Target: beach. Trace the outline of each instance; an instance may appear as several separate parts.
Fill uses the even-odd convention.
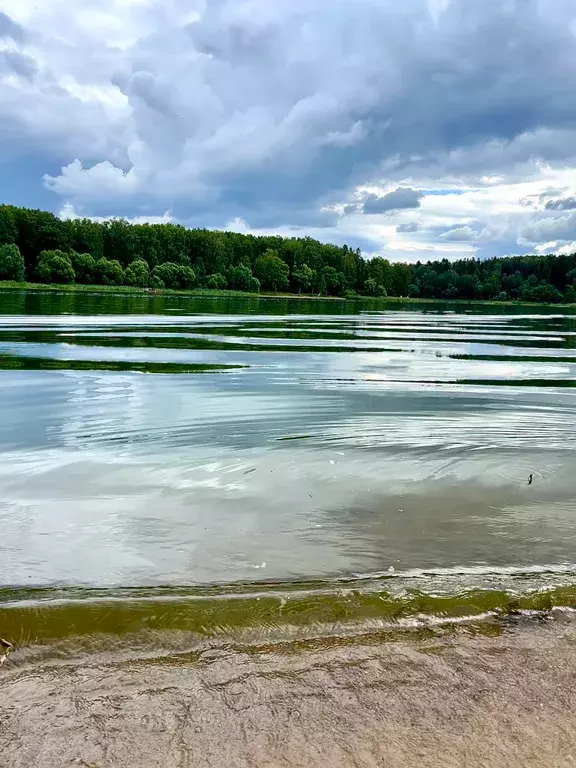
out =
[[[17,650],[0,673],[2,712],[0,723],[0,765],[4,768],[61,768],[78,765],[93,768],[181,768],[188,766],[231,768],[296,766],[341,768],[386,766],[392,768],[484,766],[501,768],[573,766],[576,759],[576,624],[564,618],[549,622],[525,621],[495,633],[465,627],[436,636],[406,633],[398,642],[373,634],[351,640],[255,647],[210,646],[190,654],[120,658],[112,654],[36,663],[19,662]]]

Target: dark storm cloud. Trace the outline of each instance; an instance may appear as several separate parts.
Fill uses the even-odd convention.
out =
[[[249,181],[258,204],[273,198],[279,202],[298,198],[314,203],[336,190],[377,177],[379,163],[395,158],[396,174],[417,154],[423,158],[470,147],[488,139],[509,139],[543,125],[565,125],[576,117],[570,72],[574,70],[574,41],[563,23],[571,15],[561,3],[551,11],[537,1],[468,3],[454,0],[434,23],[424,0],[411,0],[401,10],[397,3],[366,2],[352,11],[350,3],[325,1],[268,6],[258,3],[261,17],[242,13],[243,3],[222,2],[211,4],[197,22],[179,30],[162,30],[133,49],[139,68],[125,88],[157,187],[186,188],[189,174],[197,174],[202,182],[217,188],[221,200],[240,203]],[[381,200],[369,200],[365,211],[394,210]],[[175,184],[161,180],[178,163]],[[556,81],[554,91],[549,90],[550,77]]]
[[[23,28],[15,22],[6,14],[0,11],[0,39],[4,39],[8,38],[13,40],[16,42],[23,42],[26,36]]]
[[[572,197],[563,198],[555,200],[548,200],[545,205],[545,210],[558,210],[563,211],[572,210],[576,209],[576,196],[570,196]]]
[[[0,73],[5,72],[13,73],[17,75],[31,80],[36,72],[37,68],[36,63],[32,57],[12,51],[0,51]]]
[[[474,179],[496,173],[504,179],[519,178],[539,160],[562,165],[576,160],[574,83],[576,78],[575,4],[568,0],[404,0],[276,0],[236,0],[149,2],[143,6],[122,0],[103,0],[86,22],[81,12],[94,6],[86,0],[65,7],[52,1],[22,0],[27,29],[0,13],[0,35],[22,44],[30,38],[41,53],[37,60],[2,59],[0,77],[10,68],[21,76],[0,81],[0,109],[6,122],[16,127],[0,146],[4,153],[33,148],[46,158],[38,164],[38,180],[47,172],[46,186],[58,195],[87,212],[113,208],[119,215],[148,209],[221,225],[238,216],[255,226],[334,227],[338,217],[319,209],[352,200],[357,186],[379,184],[395,191],[364,198],[363,213],[390,213],[422,206],[422,193],[412,187],[445,178]],[[65,172],[54,174],[48,161],[64,156]],[[344,210],[346,223],[359,209],[350,203]],[[30,189],[30,205],[41,190]],[[34,81],[26,91],[26,77]]]
[[[371,194],[365,199],[362,210],[364,214],[377,214],[385,212],[419,208],[424,195],[420,191],[410,188],[406,188],[400,187],[393,191],[382,196]]]

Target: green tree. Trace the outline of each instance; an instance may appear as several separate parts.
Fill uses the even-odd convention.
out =
[[[507,256],[501,258],[448,260],[411,264],[391,263],[379,257],[365,260],[359,250],[319,242],[310,238],[286,238],[184,228],[173,224],[135,225],[119,219],[101,223],[85,219],[61,220],[51,213],[0,204],[0,245],[17,245],[22,256],[26,274],[47,281],[71,281],[73,272],[78,282],[123,283],[122,269],[127,268],[127,282],[142,284],[146,262],[149,274],[157,268],[153,285],[181,288],[210,284],[222,285],[222,280],[211,276],[219,275],[241,290],[258,292],[260,284],[267,290],[293,290],[346,295],[353,291],[381,293],[380,285],[388,295],[470,299],[479,298],[499,299],[504,292],[511,299],[553,302],[572,296],[569,286],[576,290],[576,254]],[[53,257],[39,256],[49,251]]]
[[[502,289],[500,280],[500,276],[495,272],[484,282],[483,289],[483,297],[489,299],[493,299],[497,297],[500,293]]]
[[[420,296],[424,298],[433,298],[441,295],[438,286],[439,278],[432,264],[418,266],[415,272],[420,290]]]
[[[378,285],[374,278],[370,277],[365,281],[364,286],[364,293],[369,296],[375,296],[377,289]]]
[[[214,290],[223,290],[227,288],[228,283],[225,277],[219,273],[215,273],[208,276],[207,281],[207,287]]]
[[[165,288],[165,284],[164,283],[157,275],[152,275],[150,279],[150,287],[154,290],[161,290]]]
[[[523,279],[520,271],[516,270],[512,273],[506,274],[502,279],[502,289],[513,299],[518,299],[519,291],[523,283]]]
[[[345,288],[345,277],[343,273],[337,271],[334,267],[326,266],[323,271],[328,293],[336,295],[341,293]]]
[[[393,269],[389,261],[380,257],[375,257],[369,261],[369,267],[370,277],[374,279],[377,285],[379,284],[385,287],[388,293],[394,294],[393,287]]]
[[[176,289],[191,289],[195,286],[196,278],[194,271],[189,267],[174,263],[166,262],[155,267],[152,274],[160,279],[167,288]]]
[[[100,258],[95,265],[95,280],[98,284],[118,286],[123,285],[124,281],[124,271],[119,261],[115,260],[109,260],[105,258]]]
[[[576,303],[576,291],[572,285],[568,285],[565,291],[564,297],[564,301],[568,303]]]
[[[196,284],[196,277],[195,273],[191,267],[185,266],[179,266],[178,271],[178,277],[180,288],[189,290],[194,288]]]
[[[253,275],[250,267],[245,264],[239,264],[228,271],[229,278],[228,281],[231,287],[236,290],[249,291]]]
[[[275,292],[287,288],[289,281],[289,266],[280,258],[275,250],[269,249],[256,260],[255,267],[257,277],[264,288]]]
[[[23,258],[18,247],[14,244],[5,244],[0,247],[0,280],[11,280],[19,282],[24,282],[25,278],[25,266]]]
[[[556,303],[562,301],[562,294],[553,286],[543,279],[538,283],[532,275],[524,284],[520,291],[520,298],[526,301],[545,303]]]
[[[532,293],[534,289],[538,286],[538,280],[536,276],[532,274],[533,275],[529,275],[525,281],[521,283],[518,292],[518,298],[524,301],[530,301],[534,300],[532,297]]]
[[[203,259],[198,259],[195,263],[193,268],[196,276],[196,283],[197,287],[205,288],[208,287],[208,280],[210,276],[207,272]],[[213,273],[216,274],[221,274],[219,273]]]
[[[147,262],[142,259],[137,259],[130,264],[126,269],[124,275],[124,280],[127,285],[139,287],[147,287],[150,282],[150,270]]]
[[[304,263],[294,269],[292,275],[293,280],[298,288],[299,294],[303,291],[306,292],[310,291],[314,282],[315,276],[315,271],[311,269],[308,265]]]
[[[119,262],[122,268],[129,265],[133,261],[141,256],[140,249],[139,227],[131,225],[123,219],[113,219],[102,224],[103,228],[103,250],[104,256],[107,260]]]
[[[104,229],[102,224],[88,219],[75,219],[64,222],[68,230],[71,249],[82,254],[89,254],[96,260],[102,257],[104,253],[103,236]],[[78,278],[79,282],[85,282],[83,281]]]
[[[29,275],[33,273],[40,253],[45,250],[59,250],[63,252],[68,252],[70,245],[70,239],[67,224],[48,212],[21,208],[14,208],[14,220],[17,230],[16,243],[19,247],[25,261],[26,271]]]
[[[68,253],[58,250],[48,250],[40,252],[36,266],[35,275],[37,280],[45,283],[68,284],[75,282],[75,273]]]
[[[259,293],[261,285],[259,280],[255,277],[252,277],[248,284],[248,285],[246,290],[251,293]]]
[[[390,295],[397,296],[407,296],[412,277],[412,269],[409,264],[397,263],[392,266],[389,285],[382,283]]]
[[[456,279],[455,286],[456,284],[458,298],[465,299],[474,299],[478,289],[478,283],[479,283],[477,275],[473,274],[458,274]]]
[[[350,249],[345,244],[342,249],[341,264],[341,270],[344,275],[347,288],[352,290],[356,286],[358,277],[359,253]]]
[[[75,278],[78,283],[85,284],[90,284],[94,282],[96,269],[96,262],[92,255],[87,253],[78,253],[74,251],[70,251],[70,259],[75,272]]]
[[[374,278],[368,278],[364,285],[364,291],[367,295],[379,297],[387,297],[387,292],[384,286],[380,284],[377,284]]]
[[[0,244],[15,244],[18,236],[18,230],[16,222],[16,214],[18,210],[15,207],[6,205],[0,205]]]

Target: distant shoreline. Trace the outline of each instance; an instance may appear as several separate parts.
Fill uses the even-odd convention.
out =
[[[95,293],[114,294],[123,294],[142,297],[147,296],[151,297],[178,296],[193,298],[235,298],[258,299],[283,299],[307,301],[324,301],[340,303],[355,302],[369,303],[375,306],[383,306],[396,303],[419,305],[433,305],[527,307],[572,308],[576,311],[576,304],[531,302],[515,300],[498,301],[494,300],[480,300],[396,297],[378,297],[358,295],[353,297],[321,296],[314,294],[269,293],[265,292],[255,293],[232,290],[197,289],[189,290],[164,289],[155,290],[129,286],[95,285],[91,284],[62,284],[20,283],[12,281],[0,281],[0,291],[11,290],[38,292]]]

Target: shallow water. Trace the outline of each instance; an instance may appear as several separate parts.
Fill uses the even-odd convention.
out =
[[[0,634],[20,644],[86,634],[176,629],[194,634],[225,632],[235,628],[338,627],[395,622],[576,605],[576,409],[576,317],[559,311],[411,304],[143,297],[125,295],[1,292],[0,297]]]

